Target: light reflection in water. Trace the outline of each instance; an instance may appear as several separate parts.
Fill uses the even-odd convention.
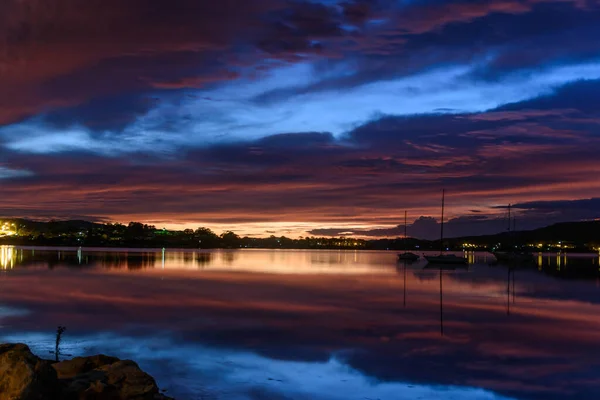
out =
[[[326,274],[330,275],[343,274],[391,274],[389,265],[395,258],[395,252],[375,251],[333,251],[319,250],[315,251],[279,250],[188,250],[184,251],[167,249],[153,250],[135,250],[118,251],[107,249],[96,249],[76,248],[59,250],[50,248],[40,249],[4,247],[1,268],[48,264],[51,268],[62,265],[103,266],[110,269],[126,268],[130,270],[153,268],[167,270],[202,270],[216,272],[254,272],[284,274]],[[598,275],[598,269],[588,268],[598,265],[598,256],[561,253],[540,253],[535,256],[535,264],[538,270],[553,274],[557,273],[566,274],[574,273]],[[459,254],[467,258],[470,265],[494,263],[492,254],[470,251]],[[419,267],[425,266],[425,260],[422,258],[412,266]]]
[[[181,269],[216,271],[236,271],[287,274],[301,274],[305,273],[316,274],[390,274],[390,260],[394,261],[396,252],[389,251],[291,250],[177,250],[164,249],[156,250],[133,249],[120,251],[113,249],[64,248],[60,250],[49,248],[40,248],[36,249],[22,248],[25,256],[19,263],[25,265],[36,260],[46,260],[51,256],[58,262],[66,265],[83,264],[102,265],[112,269],[124,267],[129,269],[152,268],[183,270]],[[473,252],[455,253],[468,258],[470,264],[489,263],[488,254]],[[427,263],[422,257],[415,265],[423,266]]]
[[[5,269],[13,269],[15,262],[15,248],[11,246],[0,246],[0,268]]]
[[[476,262],[475,259],[475,252],[465,252],[464,257],[467,257],[469,265],[470,264],[474,264]]]

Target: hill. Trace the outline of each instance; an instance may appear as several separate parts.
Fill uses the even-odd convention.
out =
[[[159,229],[153,226],[132,222],[127,225],[117,224],[104,224],[81,220],[57,221],[42,222],[23,219],[0,220],[0,244],[27,245],[135,247],[240,248],[303,248],[310,249],[331,248],[348,249],[393,250],[405,249],[436,250],[441,248],[440,240],[432,241],[407,238],[363,240],[349,237],[341,238],[307,238],[293,239],[282,237],[254,238],[240,237],[233,232],[225,232],[219,236],[207,228],[200,228],[196,230],[174,231]],[[585,221],[561,223],[529,231],[505,232],[494,235],[472,236],[444,239],[444,247],[450,250],[471,249],[487,249],[517,246],[523,248],[546,250],[593,250],[600,249],[600,221]]]
[[[492,246],[496,244],[500,244],[504,245],[513,243],[522,246],[546,248],[574,248],[581,249],[590,247],[595,248],[600,247],[600,221],[583,221],[579,222],[571,222],[559,223],[538,229],[527,231],[506,232],[494,235],[476,236],[472,236],[450,239],[447,241],[453,245],[460,243],[467,243],[482,246]]]

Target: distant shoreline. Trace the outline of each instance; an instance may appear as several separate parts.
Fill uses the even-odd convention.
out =
[[[5,220],[1,223],[0,238],[0,245],[43,247],[58,247],[166,249],[257,249],[340,250],[409,250],[417,252],[428,251],[460,251],[465,250],[488,251],[498,250],[540,252],[564,252],[591,253],[600,251],[600,221],[591,221],[562,223],[530,231],[503,232],[493,235],[445,238],[442,244],[439,240],[426,240],[409,237],[364,239],[347,236],[339,237],[304,237],[294,238],[270,236],[261,238],[249,237],[242,237],[231,231],[224,232],[220,235],[207,228],[202,227],[195,230],[174,231],[134,222],[127,224],[102,224],[85,221],[56,221],[44,222],[19,219]]]
[[[54,246],[42,245],[5,245],[0,242],[0,246],[8,246],[16,249],[42,251],[61,251],[77,253],[79,250],[89,253],[116,252],[143,253],[159,253],[163,251],[174,252],[198,252],[203,253],[230,251],[230,252],[241,251],[264,250],[275,251],[336,251],[353,252],[357,251],[366,252],[388,252],[393,253],[398,251],[398,249],[361,249],[327,248],[269,248],[263,247],[245,248],[192,248],[170,247],[138,247],[116,246],[111,247],[91,246],[64,246],[58,245]],[[567,249],[559,252],[562,254],[568,254],[593,257],[600,257],[599,251],[579,251],[575,249]],[[545,251],[535,251],[534,254],[551,255],[560,253],[556,251]],[[486,249],[475,249],[467,251],[492,254],[492,252]],[[421,249],[420,252],[425,253],[436,253],[440,250],[430,249]],[[466,250],[461,249],[459,250],[447,250],[447,252],[462,252]]]

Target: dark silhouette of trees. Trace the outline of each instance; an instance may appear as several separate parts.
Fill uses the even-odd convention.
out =
[[[381,239],[364,240],[347,237],[302,237],[295,239],[271,235],[266,238],[242,237],[230,230],[219,235],[207,227],[200,227],[195,230],[189,229],[179,231],[163,229],[137,222],[132,222],[127,225],[116,223],[103,224],[84,221],[55,221],[45,222],[14,219],[9,221],[19,227],[16,235],[0,238],[0,244],[21,245],[103,247],[178,248],[199,248],[203,249],[222,248],[236,249],[243,248],[302,249],[335,249],[358,250],[362,249],[381,250],[403,250],[408,247],[419,251],[439,249],[440,245],[439,241],[420,240],[411,238]],[[452,250],[461,250],[466,242],[480,250],[489,249],[499,243],[516,242],[524,249],[544,242],[543,250],[556,247],[557,243],[562,243],[562,248],[571,251],[586,251],[600,248],[600,220],[557,224],[536,230],[516,232],[509,237],[507,233],[486,236],[453,238],[446,239],[444,244]]]
[[[148,237],[150,233],[151,233],[157,230],[154,226],[147,225],[137,222],[130,222],[125,231],[125,236],[130,239],[142,240]]]
[[[220,239],[218,235],[214,233],[211,229],[202,227],[197,229],[194,233],[194,237],[199,248],[214,248],[219,247]]]
[[[241,244],[241,239],[238,235],[231,231],[226,231],[228,232],[224,232],[221,236],[222,244],[224,248],[239,248]]]

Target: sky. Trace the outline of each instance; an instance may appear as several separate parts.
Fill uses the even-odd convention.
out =
[[[409,235],[431,239],[439,232],[441,191],[446,188],[448,236],[495,233],[506,229],[506,204],[513,204],[518,228],[529,229],[557,222],[600,218],[600,23],[599,0],[344,0],[219,0],[130,0],[0,0],[0,217],[65,218],[126,222],[136,220],[170,228],[207,227],[258,236],[352,235],[366,237],[402,235],[405,210],[409,216]]]

